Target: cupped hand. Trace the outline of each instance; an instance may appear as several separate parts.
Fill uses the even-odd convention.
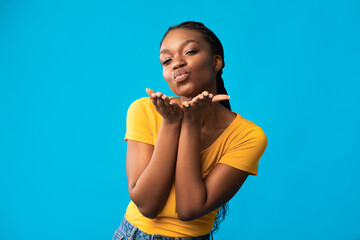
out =
[[[224,94],[214,95],[206,91],[205,91],[195,97],[190,101],[186,101],[182,102],[182,108],[184,113],[183,120],[192,122],[193,121],[199,121],[205,112],[210,109],[211,105],[216,102],[227,100],[231,97],[229,96]]]
[[[177,101],[171,101],[166,95],[159,92],[156,93],[152,90],[148,88],[146,90],[157,112],[163,117],[163,121],[167,123],[180,123],[183,117],[183,112],[181,108],[176,102]]]

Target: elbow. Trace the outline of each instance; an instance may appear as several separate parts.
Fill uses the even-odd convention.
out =
[[[146,217],[152,219],[156,218],[159,212],[159,210],[156,206],[152,206],[148,204],[140,204],[132,199],[133,203],[134,202],[138,209],[141,214]]]
[[[159,201],[154,200],[150,198],[145,197],[137,192],[133,190],[129,192],[129,196],[132,201],[136,206],[141,214],[147,218],[152,219],[156,218],[163,206],[159,204]]]
[[[185,210],[181,210],[177,212],[178,216],[179,219],[183,221],[189,221],[197,219],[199,217],[200,217],[195,211],[187,210],[183,211]]]
[[[156,218],[158,214],[158,211],[156,211],[152,209],[146,209],[138,207],[139,210],[141,214],[147,218],[152,219]]]
[[[133,202],[137,207],[140,213],[144,216],[148,218],[152,219],[156,218],[159,212],[159,211],[158,207],[151,203],[152,202],[145,201],[141,199],[138,199],[133,195],[131,193],[130,197]]]

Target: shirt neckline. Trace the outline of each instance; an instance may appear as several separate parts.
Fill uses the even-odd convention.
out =
[[[237,113],[232,111],[232,113],[235,113],[236,115],[236,116],[232,121],[227,127],[220,135],[211,145],[204,149],[205,150],[200,151],[200,153],[203,153],[207,151],[212,148],[213,148],[214,145],[218,142],[224,137],[225,133],[229,131],[229,129],[231,129],[235,122],[241,117],[240,114]]]

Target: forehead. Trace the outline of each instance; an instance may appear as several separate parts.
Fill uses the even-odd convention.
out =
[[[185,29],[176,29],[169,32],[164,39],[162,43],[161,48],[160,50],[167,49],[175,48],[179,46],[184,42],[190,40],[194,40],[205,47],[209,48],[209,47],[208,43],[204,40],[202,33],[199,32],[195,30]]]

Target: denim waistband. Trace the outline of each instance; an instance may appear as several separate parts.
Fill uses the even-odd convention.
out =
[[[124,217],[118,229],[118,230],[123,231],[128,237],[129,235],[128,239],[133,240],[209,240],[210,238],[210,233],[202,236],[196,237],[169,237],[161,235],[154,234],[152,235],[146,233],[140,230],[140,229],[128,222],[126,218]]]

